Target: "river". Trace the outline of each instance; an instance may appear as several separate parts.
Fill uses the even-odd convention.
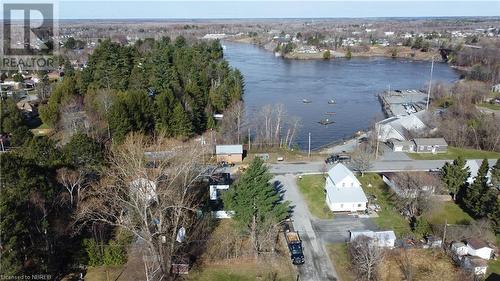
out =
[[[277,57],[272,53],[253,45],[240,43],[224,42],[225,47],[224,54],[230,65],[239,69],[245,77],[245,92],[244,99],[247,115],[251,118],[263,105],[281,103],[285,105],[288,115],[300,117],[302,125],[295,141],[301,148],[306,149],[308,144],[308,133],[311,133],[311,145],[312,149],[352,136],[355,132],[369,128],[376,118],[382,119],[383,115],[377,94],[387,89],[423,89],[430,77],[430,62],[385,58],[362,58],[323,60],[288,60]],[[458,79],[459,74],[445,63],[435,63],[433,77],[433,81],[451,82]],[[325,126],[317,122],[325,118],[333,119],[336,123]],[[333,117],[324,114],[329,111],[337,112]],[[335,105],[327,104],[330,99],[337,101]],[[302,99],[308,99],[312,103],[304,104]]]

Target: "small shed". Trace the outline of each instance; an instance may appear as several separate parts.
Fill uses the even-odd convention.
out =
[[[468,251],[468,249],[466,245],[464,243],[460,242],[455,242],[451,244],[451,248],[452,252],[458,256],[462,256],[467,255]]]
[[[448,145],[444,138],[416,138],[412,141],[415,143],[415,152],[420,153],[443,153],[447,152]]]
[[[241,145],[216,145],[215,149],[216,159],[217,157],[217,162],[240,163],[242,162],[243,158],[243,146]]]
[[[385,248],[394,248],[394,245],[396,240],[396,236],[394,232],[395,231],[379,231],[364,230],[360,231],[350,231],[350,242],[354,241],[357,237],[364,236],[370,238],[373,243],[376,243],[377,246]]]
[[[478,239],[472,238],[467,240],[466,241],[467,249],[469,255],[479,257],[486,260],[492,259],[491,258],[493,252],[493,249],[488,246],[484,241]]]

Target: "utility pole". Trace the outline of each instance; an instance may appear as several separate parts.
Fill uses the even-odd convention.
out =
[[[446,237],[447,223],[447,219],[445,219],[445,221],[443,233],[443,236],[442,243],[444,247]]]
[[[308,138],[308,156],[310,159],[311,149],[311,134],[309,131]]]
[[[426,109],[427,111],[429,106],[430,100],[430,96],[432,83],[433,73],[434,61],[434,57],[433,55],[432,59],[430,75],[430,78],[428,90],[427,101],[426,105]]]
[[[250,151],[251,147],[251,139],[250,128],[248,128],[248,151]]]
[[[379,146],[379,136],[380,124],[377,124],[376,129],[376,147],[375,158],[377,161],[378,156]]]

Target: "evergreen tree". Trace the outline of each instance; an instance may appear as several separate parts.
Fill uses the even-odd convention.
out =
[[[467,178],[470,176],[469,168],[466,166],[466,162],[464,158],[459,155],[453,162],[452,164],[448,163],[445,163],[441,170],[442,179],[446,186],[449,192],[453,195],[453,198],[456,202],[457,198],[457,195],[462,188],[466,183]]]
[[[283,221],[289,214],[289,206],[288,202],[282,202],[279,194],[270,181],[272,177],[264,163],[260,158],[256,157],[245,172],[232,188],[223,195],[224,208],[235,212],[234,218],[247,233],[249,233],[256,251],[258,253],[260,249],[259,238],[259,234],[265,231],[265,229],[274,224],[275,225]]]
[[[174,136],[181,137],[188,137],[192,136],[193,132],[193,127],[190,119],[188,114],[187,113],[183,108],[180,103],[177,103],[174,108],[173,110],[171,124],[171,131]]]
[[[487,209],[485,204],[489,199],[490,201],[489,194],[490,187],[488,183],[488,179],[487,175],[489,168],[487,159],[484,159],[479,169],[474,181],[471,185],[466,188],[464,195],[463,202],[466,207],[473,216],[481,218],[486,216]]]
[[[78,133],[73,135],[68,143],[64,147],[62,151],[65,163],[68,165],[77,169],[86,170],[86,172],[94,171],[102,165],[104,160],[103,149],[102,145],[87,135],[83,133]]]

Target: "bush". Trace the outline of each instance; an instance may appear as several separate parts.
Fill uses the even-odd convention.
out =
[[[83,245],[87,254],[88,260],[87,264],[90,266],[98,266],[103,264],[102,255],[102,254],[97,243],[94,239],[84,239],[83,241]]]

